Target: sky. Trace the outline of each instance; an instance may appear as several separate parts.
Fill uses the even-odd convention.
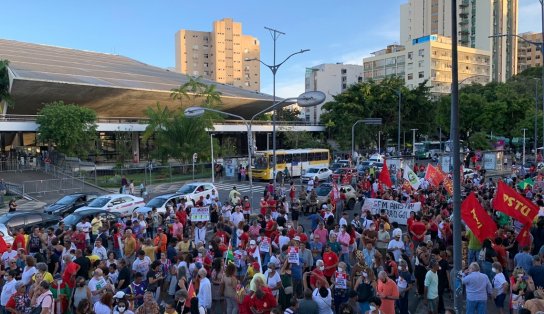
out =
[[[277,40],[277,60],[281,61],[286,56],[301,49],[310,49],[310,51],[290,59],[278,70],[276,78],[276,93],[281,97],[295,97],[304,91],[305,68],[324,63],[362,64],[362,58],[392,43],[398,43],[400,5],[409,0],[282,0],[266,1],[234,0],[230,1],[212,0],[157,0],[153,1],[137,0],[104,0],[82,1],[55,0],[51,1],[30,0],[26,1],[6,1],[2,6],[3,13],[0,22],[0,38],[100,52],[124,55],[148,64],[165,68],[175,66],[174,33],[180,29],[210,31],[214,20],[230,17],[242,24],[242,33],[258,37],[261,45],[261,60],[270,65],[273,61],[273,41],[265,27],[275,28],[287,34]],[[519,0],[519,32],[541,30],[540,0]],[[272,75],[269,69],[262,67],[261,72],[261,92],[272,94]]]

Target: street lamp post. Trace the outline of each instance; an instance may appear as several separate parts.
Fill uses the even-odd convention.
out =
[[[381,154],[381,133],[383,132],[379,131],[378,132],[378,154]]]
[[[382,123],[382,119],[380,118],[370,118],[366,119],[361,119],[356,121],[352,126],[352,134],[351,143],[352,147],[351,156],[353,156],[355,151],[354,137],[355,135],[355,126],[360,123],[363,123],[367,125],[381,125]]]
[[[256,117],[261,114],[269,111],[287,102],[296,100],[300,107],[310,107],[315,106],[323,102],[326,96],[324,93],[317,91],[312,91],[301,94],[297,97],[284,99],[259,112],[252,117],[250,121],[241,116],[234,114],[222,111],[204,107],[189,107],[185,109],[184,114],[188,117],[195,117],[203,115],[207,111],[229,116],[243,121],[247,129],[248,161],[248,170],[250,185],[250,198],[253,202],[253,191],[252,168],[252,148],[253,144],[252,137],[251,124]]]
[[[212,183],[215,183],[215,168],[214,159],[213,142],[213,133],[210,133],[210,137],[211,153],[211,163],[212,179]]]
[[[266,67],[270,69],[272,73],[273,77],[273,103],[277,102],[276,101],[276,74],[278,70],[288,59],[297,54],[301,54],[305,52],[310,51],[309,49],[303,49],[297,52],[295,52],[286,57],[282,62],[276,64],[276,43],[278,38],[282,35],[287,35],[279,30],[267,27],[263,27],[269,31],[272,37],[273,41],[273,63],[274,64],[270,65],[257,58],[245,59],[245,61],[258,61]],[[277,110],[274,110],[273,115],[272,123],[273,123],[272,137],[273,155],[273,174],[274,186],[276,186],[276,177],[275,179],[276,171],[277,158],[276,153],[276,124]]]
[[[415,147],[415,143],[416,139],[415,132],[419,129],[411,129],[411,130],[413,134],[412,150],[413,155],[415,156],[416,152]]]
[[[525,164],[526,156],[525,149],[526,151],[526,128],[523,128],[522,131],[523,131],[523,135],[522,156],[522,166],[526,165]]]

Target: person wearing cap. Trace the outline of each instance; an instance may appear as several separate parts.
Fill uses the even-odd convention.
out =
[[[429,264],[430,269],[426,273],[424,284],[425,288],[424,289],[424,301],[428,308],[428,312],[434,314],[438,314],[438,296],[439,298],[438,289],[438,276],[437,272],[439,268],[439,265],[437,261],[433,259]]]
[[[117,298],[118,294],[117,293],[114,297],[114,301],[115,299],[116,303],[113,309],[113,314],[134,314],[134,312],[128,308],[130,308],[129,302],[128,301],[124,299],[124,294],[121,290],[121,293],[123,293],[123,297],[121,298]]]
[[[166,253],[167,251],[167,243],[168,245],[167,237],[162,227],[157,228],[157,234],[154,239],[154,244],[157,248],[156,259],[159,259],[161,253]]]
[[[26,286],[19,280],[15,285],[16,293],[12,294],[5,306],[6,311],[10,313],[24,313],[30,309],[30,305],[31,301],[26,290]]]
[[[395,229],[395,231],[393,234],[393,239],[390,240],[388,244],[387,249],[388,252],[392,252],[397,262],[400,260],[405,247],[404,243],[401,239],[402,233],[400,230]]]

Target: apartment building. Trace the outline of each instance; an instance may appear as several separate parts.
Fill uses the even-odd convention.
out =
[[[175,62],[177,71],[192,76],[198,76],[218,82],[253,91],[260,91],[260,65],[258,61],[244,61],[248,59],[260,58],[260,44],[257,38],[242,34],[242,23],[233,21],[230,17],[213,22],[213,28],[211,32],[187,30],[179,30],[175,35]]]
[[[514,37],[489,38],[489,36],[499,34],[517,34],[518,24],[518,0],[456,0],[458,4],[458,43],[463,46],[492,52],[492,80],[503,82],[517,73],[517,66],[518,40]],[[401,5],[401,22],[400,26],[401,44],[408,45],[414,39],[436,34],[442,36],[451,37],[451,0],[410,0],[405,4]]]
[[[541,67],[543,63],[542,60],[542,56],[540,46],[534,45],[529,43],[522,40],[518,40],[518,73],[523,71],[531,67]],[[519,35],[529,41],[540,43],[542,41],[542,33],[527,32]]]
[[[307,108],[303,108],[301,113],[305,121],[311,123],[319,123],[323,104],[333,100],[333,96],[341,93],[346,90],[349,86],[359,83],[363,81],[363,67],[360,65],[354,65],[337,63],[335,64],[322,64],[306,69],[305,80],[305,91],[321,91],[326,94],[326,98],[324,102],[318,106]]]
[[[408,88],[414,88],[426,81],[431,88],[431,92],[436,95],[451,93],[451,69],[452,65],[451,54],[451,38],[437,35],[431,35],[413,39],[409,46],[392,45],[382,50],[376,52],[370,57],[363,59],[364,75],[364,80],[380,80],[388,76],[395,75],[403,77]],[[459,81],[466,83],[476,82],[474,83],[487,84],[491,79],[491,55],[489,51],[459,46]]]

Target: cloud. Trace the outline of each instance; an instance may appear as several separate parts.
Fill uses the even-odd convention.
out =
[[[539,1],[535,0],[519,0],[518,23],[518,32],[520,33],[532,31],[533,32],[541,32],[541,27],[542,23],[541,19],[542,9]]]

